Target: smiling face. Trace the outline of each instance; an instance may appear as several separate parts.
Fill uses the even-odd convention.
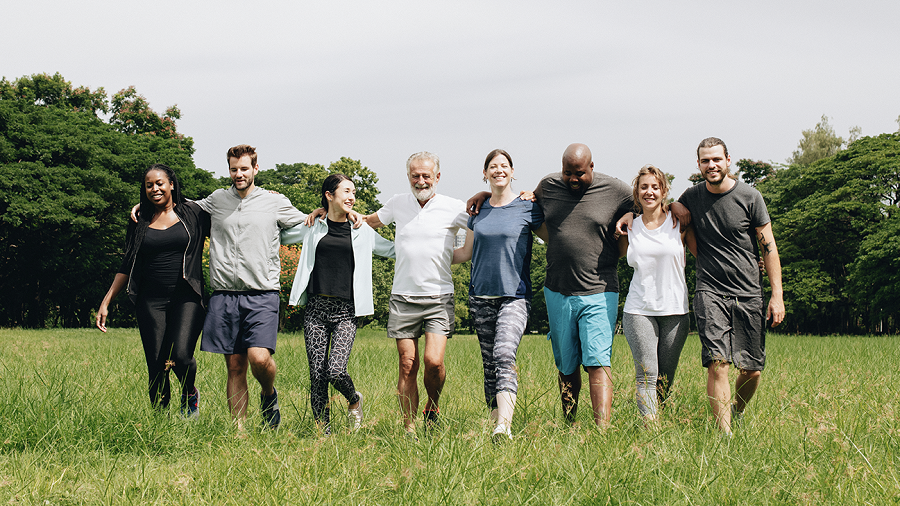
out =
[[[258,165],[253,166],[250,155],[244,155],[239,158],[233,157],[229,157],[229,175],[236,189],[243,194],[254,187],[254,178],[259,169]]]
[[[508,187],[512,182],[514,170],[506,156],[502,155],[498,155],[490,160],[487,167],[483,172],[485,177],[490,185],[492,189],[502,189]]]
[[[644,214],[648,214],[661,206],[665,199],[666,195],[660,182],[654,174],[645,174],[639,178],[637,190],[638,201]]]
[[[344,216],[351,211],[355,202],[355,186],[353,182],[348,180],[343,180],[333,192],[324,192],[329,204],[328,210],[329,214],[334,214],[340,216]]]
[[[578,196],[583,195],[592,182],[593,163],[589,158],[583,157],[574,157],[563,160],[562,173],[562,180],[572,194]]]
[[[144,185],[144,189],[146,196],[151,203],[158,208],[165,208],[171,204],[172,200],[172,194],[173,186],[167,174],[160,170],[151,170],[146,175]]]
[[[426,202],[434,196],[435,192],[435,186],[439,181],[440,177],[440,173],[435,171],[435,163],[428,159],[421,158],[411,161],[409,167],[408,176],[413,194],[420,203]]]
[[[728,179],[731,161],[730,156],[725,153],[725,148],[721,145],[716,145],[711,147],[702,147],[698,149],[698,167],[707,184],[707,188],[714,192],[723,186],[722,184]],[[729,189],[725,187],[723,191]]]

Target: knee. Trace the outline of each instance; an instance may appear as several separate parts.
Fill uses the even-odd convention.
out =
[[[741,369],[739,372],[740,376],[742,376],[745,381],[754,381],[752,380],[758,381],[761,376],[761,371],[757,371],[745,370]]]
[[[242,360],[238,359],[239,360],[228,360],[226,363],[226,368],[229,376],[237,376],[246,375],[248,367],[246,359]]]
[[[444,363],[443,356],[429,355],[425,355],[424,358],[425,373],[429,374],[441,371],[444,367]]]
[[[401,355],[399,358],[399,370],[401,376],[413,376],[417,375],[419,368],[419,362],[418,357]]]
[[[709,364],[707,368],[708,372],[708,377],[716,379],[727,379],[729,371],[729,364],[726,362],[718,361],[714,361]]]

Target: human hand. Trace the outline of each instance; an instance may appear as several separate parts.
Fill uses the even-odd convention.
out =
[[[628,231],[632,228],[634,218],[633,213],[627,212],[616,222],[614,235],[616,239],[623,235],[628,235]]]
[[[317,208],[306,217],[305,224],[306,226],[311,227],[315,224],[315,220],[321,217],[326,215],[326,211],[322,208]]]
[[[348,218],[353,224],[352,228],[357,229],[361,227],[365,221],[365,216],[361,215],[355,211],[348,211]]]
[[[136,204],[132,209],[131,212],[130,217],[133,222],[137,223],[138,221],[138,215],[140,208],[140,204]]]
[[[102,305],[98,310],[96,317],[96,325],[103,333],[107,332],[107,328],[105,324],[108,314],[108,310],[106,305]]]
[[[491,195],[490,192],[480,192],[466,202],[466,209],[467,213],[471,216],[475,216],[479,213],[480,209],[485,201],[490,198]]]
[[[773,328],[779,325],[784,319],[786,312],[783,300],[779,297],[774,296],[770,298],[767,310],[767,320],[771,320],[771,325]]]

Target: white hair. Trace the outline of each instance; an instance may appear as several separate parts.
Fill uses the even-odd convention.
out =
[[[434,173],[435,175],[440,172],[440,164],[439,157],[432,153],[426,151],[422,151],[413,154],[409,157],[406,163],[407,173],[410,174],[410,166],[412,162],[419,160],[427,160],[431,161],[434,165]]]

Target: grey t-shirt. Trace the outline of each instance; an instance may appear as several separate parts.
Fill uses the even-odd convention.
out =
[[[732,189],[720,195],[709,191],[704,182],[687,189],[678,200],[691,211],[691,221],[694,226],[698,249],[696,283],[696,291],[707,291],[729,296],[754,297],[762,295],[761,274],[758,264],[759,255],[755,229],[771,221],[764,201],[759,191],[743,182],[737,181]]]
[[[629,185],[611,176],[594,172],[591,185],[580,199],[574,196],[563,182],[561,173],[551,174],[542,179],[537,189],[538,202],[543,210],[549,237],[545,286],[555,292],[569,296],[590,295],[605,292],[618,292],[617,262],[619,254],[614,234],[614,223],[633,207],[632,189]]]

